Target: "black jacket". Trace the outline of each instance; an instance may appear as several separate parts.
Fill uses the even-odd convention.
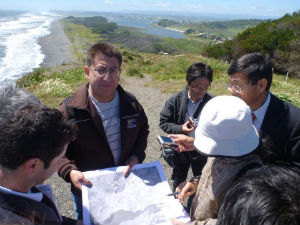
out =
[[[185,89],[172,96],[166,101],[165,105],[160,114],[160,126],[163,131],[169,134],[178,134],[182,133],[182,124],[184,124],[188,106],[189,101],[188,96],[188,88],[186,85]],[[206,93],[203,98],[204,103],[206,104],[212,97],[210,94]]]
[[[289,103],[282,100],[271,94],[271,98],[270,103],[266,112],[259,134],[262,144],[262,149],[260,154],[262,158],[264,163],[279,161],[295,162],[300,163],[300,109]]]
[[[33,224],[57,224],[55,225],[61,224],[68,225],[75,224],[77,220],[70,219],[72,218],[62,217],[62,222],[57,211],[53,203],[52,207],[44,203],[40,202],[27,198],[7,193],[0,191],[0,208],[12,213],[12,217],[11,220],[8,218],[5,219],[5,221],[0,221],[0,223],[4,222],[8,224],[13,224],[9,221],[13,221],[16,222],[13,215],[16,215],[16,219],[19,216],[29,221]],[[49,198],[48,201],[52,201]],[[0,219],[2,216],[0,213]],[[23,221],[20,221],[20,225],[21,223]]]

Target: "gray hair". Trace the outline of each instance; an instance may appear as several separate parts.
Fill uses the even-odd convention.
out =
[[[20,108],[26,105],[31,104],[40,105],[41,103],[39,99],[33,94],[29,92],[22,89],[17,88],[15,83],[11,82],[6,82],[0,85],[0,126],[13,116],[16,111]]]

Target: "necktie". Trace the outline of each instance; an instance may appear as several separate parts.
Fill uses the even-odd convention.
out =
[[[255,114],[252,112],[251,111],[252,120],[252,124],[256,118]]]

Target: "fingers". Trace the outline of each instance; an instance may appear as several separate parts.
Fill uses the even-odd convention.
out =
[[[174,218],[170,218],[171,221],[173,225],[183,225],[186,224],[179,221]]]
[[[72,170],[70,173],[70,178],[72,183],[75,187],[76,188],[80,190],[81,192],[82,188],[82,184],[84,184],[88,186],[92,186],[92,182],[85,177],[81,171],[76,170]]]
[[[128,176],[131,169],[132,168],[128,165],[125,170],[123,174],[124,177],[127,177]]]
[[[139,163],[138,158],[134,155],[130,157],[126,163],[127,165],[127,167],[124,172],[123,175],[126,177],[129,175],[130,171],[134,165],[138,164]]]

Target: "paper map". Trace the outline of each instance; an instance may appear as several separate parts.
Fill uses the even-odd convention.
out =
[[[117,167],[94,171],[84,172],[85,176],[92,181],[93,185],[90,189],[84,185],[82,190],[83,204],[83,210],[84,224],[88,225],[92,224],[96,225],[100,224],[105,225],[158,225],[171,224],[170,218],[175,218],[183,222],[188,222],[189,218],[179,201],[172,196],[167,196],[171,191],[163,171],[162,165],[158,161],[149,163],[141,164],[134,166],[128,177],[124,178],[123,173],[126,167]]]

